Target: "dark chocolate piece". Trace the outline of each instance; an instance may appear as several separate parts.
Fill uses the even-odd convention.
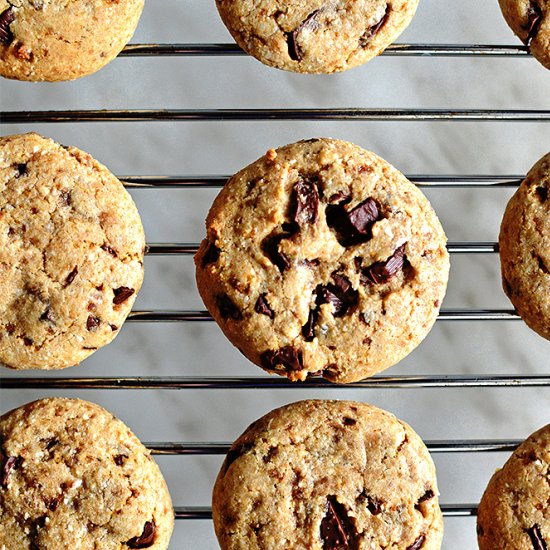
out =
[[[376,221],[381,220],[381,215],[377,204],[374,199],[370,198],[365,201],[354,208],[350,211],[347,210],[345,203],[329,206],[326,211],[327,223],[329,227],[335,231],[338,240],[342,246],[351,246],[369,241],[372,237],[372,227]]]
[[[221,316],[225,319],[241,320],[243,317],[242,313],[236,305],[227,294],[223,294],[216,297],[216,304],[220,312]]]
[[[115,456],[114,457],[114,461],[117,466],[122,466],[127,459],[129,458],[127,455],[123,454],[119,454]]]
[[[257,313],[265,315],[272,319],[274,318],[274,312],[269,305],[266,298],[266,293],[259,296],[255,305],[255,310]]]
[[[529,47],[538,33],[543,20],[543,15],[542,10],[536,1],[532,1],[528,9],[528,28],[529,32],[525,43]]]
[[[24,460],[20,457],[16,457],[12,456],[8,457],[0,450],[1,477],[0,481],[0,485],[2,488],[6,488],[8,484],[8,480],[10,475],[13,470],[17,470]]]
[[[113,302],[114,305],[119,305],[123,303],[131,297],[135,293],[135,289],[122,286],[113,290],[114,295]]]
[[[418,509],[419,505],[422,503],[432,499],[435,495],[433,491],[434,490],[428,489],[419,499],[414,507]]]
[[[70,190],[64,190],[60,192],[60,199],[61,203],[65,206],[70,206],[72,202],[72,194]]]
[[[86,326],[87,330],[91,332],[95,332],[99,326],[100,324],[100,319],[91,315],[89,315],[87,319]]]
[[[303,58],[303,53],[298,43],[299,34],[306,28],[315,29],[318,25],[316,18],[323,9],[321,8],[311,13],[294,31],[285,33],[287,39],[289,56],[292,60],[300,62]]]
[[[371,40],[380,30],[386,22],[388,18],[390,10],[389,5],[386,5],[386,10],[384,14],[378,22],[368,29],[365,32],[360,38],[359,43],[360,47],[366,47]]]
[[[13,10],[11,7],[4,11],[0,15],[0,44],[7,45],[11,43],[13,39],[13,34],[10,28],[11,23],[15,20],[15,15]]]
[[[78,273],[78,268],[76,265],[71,272],[70,272],[65,281],[65,287],[69,286],[74,280],[76,277]]]
[[[135,537],[131,539],[126,543],[129,548],[138,549],[151,547],[154,543],[156,527],[154,522],[146,522],[142,533],[139,537]]]
[[[358,292],[354,290],[350,282],[345,276],[338,274],[333,274],[333,282],[324,287],[320,286],[316,289],[317,297],[316,301],[317,305],[328,303],[333,306],[333,316],[340,317],[346,314],[348,310],[356,304],[358,300]]]
[[[220,252],[221,252],[219,248],[214,245],[216,244],[210,243],[202,259],[202,266],[203,268],[210,264],[216,263],[219,258]]]
[[[531,540],[534,550],[547,550],[547,545],[541,534],[539,526],[535,524],[534,526],[527,530],[527,532]]]
[[[547,187],[543,186],[538,186],[535,191],[541,202],[545,203],[548,199],[548,191]]]
[[[323,542],[323,550],[351,550],[355,534],[355,530],[349,519],[347,512],[344,506],[338,502],[335,496],[330,496],[327,500],[327,512],[321,523],[320,532],[320,536]]]
[[[425,537],[424,535],[420,535],[415,541],[412,545],[408,546],[406,550],[420,550],[422,547],[425,541]]]
[[[55,324],[55,318],[52,310],[49,306],[40,317],[41,322],[42,321],[46,321]]]
[[[100,248],[109,254],[114,257],[117,257],[117,253],[116,252],[111,246],[106,243],[104,243],[104,244],[100,246]]]
[[[307,342],[313,341],[315,336],[314,327],[316,323],[317,319],[317,310],[310,310],[306,324],[302,328],[302,335]]]
[[[385,284],[402,270],[405,262],[405,244],[396,250],[394,254],[385,262],[377,262],[368,267],[363,273],[370,280],[376,284]]]
[[[278,267],[281,273],[290,267],[291,263],[285,255],[279,251],[279,245],[281,241],[290,236],[290,234],[285,232],[277,235],[271,235],[265,238],[262,243],[262,249],[271,262]]]
[[[21,163],[20,163],[16,165],[16,166],[18,173],[18,174],[16,177],[18,178],[27,174],[27,164]]]
[[[292,201],[293,205],[293,211],[292,215],[293,219],[299,226],[301,225],[314,224],[318,216],[319,194],[315,179],[311,178],[302,178],[294,185]]]
[[[295,371],[303,370],[303,360],[302,351],[291,346],[286,346],[277,350],[269,350],[263,353],[260,358],[263,367],[269,370],[278,370],[277,365],[282,366],[284,370]]]

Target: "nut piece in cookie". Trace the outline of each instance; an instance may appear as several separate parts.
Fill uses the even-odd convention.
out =
[[[64,147],[36,134],[0,137],[0,363],[15,369],[58,369],[75,365],[114,339],[130,311],[143,280],[144,232],[135,204],[118,179],[89,155],[73,147]]]
[[[489,483],[481,500],[478,512],[477,527],[478,541],[480,550],[520,549],[525,550],[547,550],[550,546],[550,517],[547,510],[547,506],[550,499],[550,487],[548,483],[548,470],[550,466],[550,424],[530,436],[518,447],[503,467],[495,473]]]
[[[253,362],[271,373],[276,373],[296,381],[320,374],[333,382],[346,383],[361,380],[385,369],[401,360],[422,341],[435,321],[446,290],[449,268],[445,234],[430,204],[417,187],[381,158],[350,143],[331,139],[311,139],[273,150],[231,178],[214,202],[206,221],[207,235],[195,258],[198,289],[207,308],[229,339]]]
[[[402,33],[412,20],[418,5],[418,0],[309,0],[305,2],[298,0],[268,0],[261,2],[253,0],[216,0],[220,16],[238,44],[241,48],[267,65],[286,70],[301,73],[332,73],[346,70],[365,63],[382,52]]]
[[[149,452],[123,423],[100,406],[78,399],[51,398],[33,402],[5,414],[0,419],[0,515],[0,548],[48,550],[63,550],[77,548],[99,548],[107,550],[147,548],[153,550],[167,550],[173,528],[174,514],[168,489],[160,471]]]
[[[499,239],[502,278],[504,290],[527,325],[543,337],[550,340],[550,201],[549,197],[550,185],[550,152],[534,166],[507,205],[501,227]]]
[[[364,403],[308,400],[296,403],[274,410],[252,424],[233,444],[219,472],[213,492],[212,507],[215,531],[222,550],[290,548],[294,550],[353,550],[361,548],[391,548],[397,550],[440,550],[443,531],[435,468],[425,445],[412,429],[389,413]]]
[[[0,76],[27,81],[57,81],[72,80],[96,72],[117,56],[131,38],[137,26],[145,0],[20,0],[14,1],[0,0]]]

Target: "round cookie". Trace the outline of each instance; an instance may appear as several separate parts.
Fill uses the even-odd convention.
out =
[[[346,70],[362,64],[381,53],[406,29],[416,12],[418,0],[270,0],[259,2],[252,0],[216,0],[219,12],[225,24],[241,48],[267,65],[300,73],[332,73]]]
[[[381,158],[350,143],[328,139],[312,139],[269,151],[266,155],[231,178],[214,202],[206,220],[207,234],[195,258],[198,288],[207,308],[228,338],[252,361],[266,370],[297,380],[320,374],[334,382],[354,382],[374,374],[398,362],[417,346],[427,334],[436,319],[448,280],[449,262],[444,232],[433,210],[424,195],[399,172]]]
[[[66,148],[36,134],[0,137],[0,363],[15,369],[57,369],[75,365],[114,339],[130,311],[143,280],[144,233],[136,207],[118,179],[89,155],[73,147]]]
[[[516,35],[527,45],[531,54],[546,67],[550,69],[550,0],[499,0],[500,6],[507,22]]]
[[[31,81],[53,81],[72,80],[95,72],[115,58],[131,38],[137,26],[144,4],[142,0],[0,0],[0,75],[8,78]]]
[[[439,504],[435,469],[429,453],[419,436],[406,424],[387,412],[364,403],[310,400],[296,403],[274,410],[250,426],[234,443],[222,466],[213,491],[213,516],[216,533],[222,550],[291,548],[295,550],[377,549],[390,548],[397,550],[433,550],[441,548],[443,525]]]
[[[550,341],[550,155],[549,153],[534,166],[508,204],[502,223],[499,240],[502,276],[504,290],[527,325]]]
[[[548,470],[550,466],[550,424],[533,434],[519,446],[506,463],[503,468],[494,474],[481,500],[478,512],[478,541],[480,550],[546,550],[550,545],[550,512],[547,505],[550,500],[550,487],[548,483]]]
[[[125,550],[134,548],[167,549],[173,528],[174,516],[170,496],[161,472],[147,450],[125,424],[98,405],[77,399],[52,398],[34,402],[7,413],[0,418],[1,465],[0,496],[0,547],[16,550],[88,550],[94,548],[105,550]]]

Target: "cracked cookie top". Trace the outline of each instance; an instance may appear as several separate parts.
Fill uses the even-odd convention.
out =
[[[135,204],[118,179],[89,155],[73,147],[64,147],[36,134],[0,137],[0,363],[15,369],[57,369],[75,365],[114,339],[130,311],[143,280],[144,233]]]
[[[94,548],[105,550],[124,550],[142,548],[167,550],[173,526],[174,517],[170,496],[161,473],[147,450],[125,424],[98,405],[77,399],[52,398],[33,402],[3,415],[0,420],[0,548],[16,550],[88,550]]]
[[[213,514],[215,530],[222,550],[290,548],[297,550],[357,550],[361,549],[440,550],[443,526],[439,503],[435,469],[427,449],[417,434],[406,424],[387,412],[364,403],[308,400],[292,404],[273,411],[251,425],[231,447],[219,473],[213,492]]]
[[[72,80],[97,71],[117,56],[133,35],[143,8],[143,0],[0,0],[0,75],[12,79],[35,81],[51,81]]]
[[[379,54],[401,34],[413,18],[419,0],[271,0],[260,2],[252,0],[217,0],[218,9],[224,22],[240,47],[267,65],[300,73],[332,73],[346,70],[364,63]]]
[[[436,318],[446,289],[449,267],[445,235],[437,217],[424,195],[399,172],[381,158],[350,143],[329,139],[312,139],[273,150],[231,178],[214,202],[206,220],[207,234],[195,258],[198,288],[207,308],[227,336],[249,359],[269,372],[280,374],[294,380],[303,380],[312,375],[320,375],[334,382],[354,382],[374,374],[398,362],[417,346],[428,333]]]
[[[505,292],[525,322],[540,335],[550,340],[550,163],[550,153],[542,158],[531,170],[508,204],[502,223],[499,238],[502,278]]]
[[[519,446],[503,467],[493,475],[481,500],[478,512],[477,529],[480,550],[546,550],[550,545],[550,517],[548,513],[548,505],[550,498],[549,472],[550,468],[550,424],[533,434]]]
[[[546,68],[550,69],[550,0],[499,0],[500,6],[507,22],[514,32],[528,48],[531,54],[541,62]]]

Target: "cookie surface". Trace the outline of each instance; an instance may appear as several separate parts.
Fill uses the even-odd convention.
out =
[[[251,425],[232,446],[219,473],[213,492],[213,513],[215,530],[222,550],[267,549],[289,548],[309,550],[360,549],[431,550],[440,548],[443,528],[434,465],[424,444],[412,429],[389,413],[364,403],[312,400],[295,403],[273,411]]]
[[[530,436],[512,455],[501,470],[494,474],[482,498],[478,513],[478,540],[480,550],[544,550],[550,546],[550,513],[547,505],[550,500],[550,487],[548,483],[548,470],[550,466],[550,424]]]
[[[143,0],[9,0],[0,0],[0,75],[8,78],[33,81],[49,81],[72,80],[97,71],[117,56],[133,35],[143,8]]]
[[[445,236],[437,217],[424,195],[400,173],[379,157],[350,143],[328,139],[314,139],[273,150],[231,178],[214,202],[206,221],[207,235],[195,257],[198,288],[207,308],[230,340],[252,361],[266,370],[298,381],[317,373],[334,382],[353,382],[367,377],[396,363],[408,354],[428,333],[436,318],[445,292],[449,268]]]
[[[550,163],[550,153],[535,165],[508,204],[502,223],[499,238],[502,278],[504,290],[523,319],[530,327],[542,336],[550,340]]]
[[[82,400],[54,398],[33,402],[0,417],[0,458],[2,466],[0,492],[0,547],[12,550],[90,550],[98,547],[104,550],[124,550],[135,548],[167,549],[173,527],[174,517],[170,496],[161,473],[147,450],[124,424],[100,406]]]
[[[12,368],[58,369],[77,364],[96,350],[113,340],[130,311],[143,280],[144,233],[136,207],[118,179],[89,155],[73,147],[65,148],[36,134],[0,137],[0,362]]]
[[[532,55],[542,63],[545,67],[550,69],[550,2],[547,0],[499,0],[500,5],[504,16],[507,22],[516,35],[527,45]]]
[[[401,34],[411,21],[417,9],[418,0],[266,0],[259,2],[252,0],[217,0],[218,9],[222,19],[240,47],[267,65],[300,73],[331,73],[345,70],[362,64],[379,54]]]

